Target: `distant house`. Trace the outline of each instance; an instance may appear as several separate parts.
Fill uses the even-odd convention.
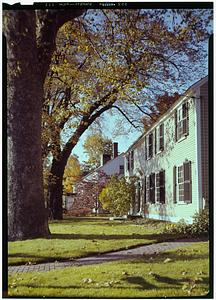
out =
[[[209,198],[208,171],[209,164],[208,155],[208,77],[205,77],[190,87],[173,105],[168,111],[159,118],[155,124],[136,141],[129,148],[124,155],[125,159],[125,177],[137,176],[137,186],[134,204],[129,214],[138,215],[142,215],[150,218],[177,221],[183,218],[190,223],[195,212],[199,212],[208,205]]]
[[[113,143],[113,155],[102,154],[101,159],[101,166],[97,168],[88,174],[83,177],[82,180],[90,180],[96,176],[101,172],[105,172],[104,173],[109,176],[116,175],[124,176],[124,155],[123,153],[119,155],[118,154],[118,143]]]
[[[113,143],[113,154],[111,155],[103,154],[101,157],[101,166],[86,175],[82,177],[80,181],[75,185],[73,193],[70,197],[66,197],[65,206],[72,214],[76,212],[78,214],[94,212],[93,213],[103,212],[103,211],[98,200],[98,197],[100,192],[104,186],[108,178],[113,175],[124,176],[124,153],[118,155],[118,143]],[[70,200],[73,199],[73,201]]]

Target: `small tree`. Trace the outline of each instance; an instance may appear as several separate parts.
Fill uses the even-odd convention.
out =
[[[107,154],[111,155],[112,153],[112,140],[102,136],[102,135],[98,133],[94,133],[94,134],[88,136],[85,141],[83,145],[84,151],[88,156],[88,161],[85,163],[91,167],[92,169],[100,166],[100,159],[102,154]]]
[[[67,163],[64,173],[63,181],[64,189],[65,192],[72,192],[73,190],[74,185],[80,178],[81,173],[80,168],[80,164],[78,159],[77,156],[73,155],[71,155]]]
[[[120,179],[116,176],[112,176],[107,185],[104,187],[99,196],[99,199],[101,203],[103,208],[108,210],[113,214],[116,216],[121,216],[128,213],[129,210],[131,206],[135,192],[135,187],[134,180],[127,182],[125,178]]]

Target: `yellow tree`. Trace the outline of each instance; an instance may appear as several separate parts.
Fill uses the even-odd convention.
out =
[[[136,113],[135,120],[137,120],[138,113],[149,114],[149,110],[156,96],[169,89],[173,90],[175,84],[182,84],[189,80],[196,79],[205,73],[205,54],[203,41],[207,39],[210,33],[210,24],[212,12],[207,10],[91,10],[82,18],[73,23],[69,22],[62,27],[57,37],[57,48],[52,58],[52,64],[45,83],[46,91],[46,100],[43,111],[44,144],[43,151],[45,157],[50,150],[53,157],[51,169],[51,177],[55,177],[55,182],[51,178],[49,187],[50,191],[50,206],[54,219],[62,219],[62,181],[65,167],[71,152],[81,136],[104,112],[113,109],[121,113],[127,120],[133,124],[127,114],[129,106]]]
[[[63,179],[64,191],[69,193],[73,191],[74,184],[81,178],[81,173],[80,164],[78,159],[75,155],[71,155],[68,160],[65,169]]]
[[[89,169],[95,168],[100,166],[101,159],[101,155],[103,154],[107,154],[112,155],[112,140],[104,137],[99,133],[95,133],[88,135],[83,144],[83,148],[88,157],[88,160],[84,163],[86,164],[91,168]]]

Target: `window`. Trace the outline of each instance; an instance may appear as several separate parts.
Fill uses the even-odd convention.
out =
[[[190,161],[186,161],[183,165],[178,167],[178,193],[179,201],[183,201],[189,203],[193,202],[192,201],[192,188],[191,169],[191,163]]]
[[[134,151],[132,150],[127,156],[127,170],[130,171],[134,169]]]
[[[179,201],[183,201],[184,199],[184,179],[183,170],[183,166],[179,166],[178,169],[178,183],[179,197]]]
[[[165,171],[163,170],[158,173],[153,173],[148,176],[145,177],[145,200],[143,201],[153,203],[157,202],[161,203],[165,203]]]
[[[156,201],[161,203],[165,203],[165,171],[163,170],[156,174]]]
[[[188,107],[188,103],[184,103],[182,106],[175,111],[175,134],[176,140],[177,142],[180,138],[189,134],[189,122]]]
[[[119,168],[119,174],[124,174],[124,165],[120,165]]]
[[[160,151],[163,151],[164,149],[164,125],[163,123],[161,124],[156,128],[155,129],[155,154]]]
[[[150,159],[153,155],[153,133],[150,133],[147,137],[147,158]]]

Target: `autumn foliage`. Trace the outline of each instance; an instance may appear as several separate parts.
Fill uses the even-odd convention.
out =
[[[135,188],[134,181],[128,182],[124,177],[120,178],[116,176],[112,176],[100,193],[99,198],[103,208],[108,210],[115,216],[122,216],[128,213],[132,205],[133,200],[135,193]]]
[[[178,93],[174,93],[174,95],[169,95],[168,92],[165,92],[164,94],[158,97],[156,101],[152,105],[150,108],[150,110],[149,114],[143,117],[142,120],[143,125],[145,130],[147,130],[157,121],[159,117],[165,113],[172,105],[175,101],[177,101],[180,96]]]

